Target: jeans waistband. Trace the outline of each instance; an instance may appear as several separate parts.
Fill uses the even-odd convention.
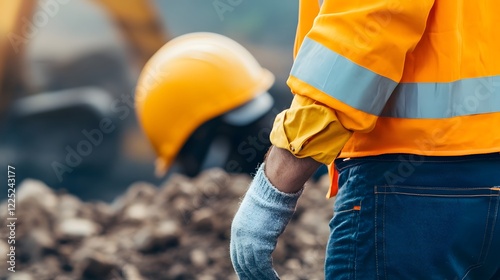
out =
[[[361,162],[399,162],[403,161],[412,162],[421,162],[450,163],[457,162],[480,161],[500,161],[500,152],[496,153],[480,154],[471,155],[453,156],[427,156],[412,154],[386,154],[374,156],[361,157],[353,158],[340,158],[335,160],[335,165],[338,170],[342,169],[349,166],[354,165]]]
[[[490,154],[485,154],[458,156],[423,156],[407,154],[389,154],[377,156],[363,157],[347,159],[337,159],[335,163],[340,176],[348,174],[351,176],[360,176],[377,184],[386,183],[392,181],[403,184],[415,185],[444,186],[500,186],[500,153],[492,153]]]

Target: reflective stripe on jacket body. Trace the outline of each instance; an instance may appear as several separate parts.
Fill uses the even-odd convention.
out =
[[[340,157],[356,157],[392,153],[408,153],[424,155],[462,155],[495,152],[500,151],[500,38],[496,29],[500,24],[500,2],[496,0],[473,1],[457,0],[428,0],[414,1],[378,0],[352,1],[324,0],[320,8],[318,1],[302,0],[300,4],[300,15],[296,41],[297,54],[288,83],[293,93],[312,98],[333,109],[339,121],[345,128],[354,132],[342,150]]]

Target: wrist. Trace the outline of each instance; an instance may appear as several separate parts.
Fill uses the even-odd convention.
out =
[[[292,193],[280,191],[276,186],[274,186],[264,172],[266,164],[262,164],[258,169],[257,173],[255,176],[250,189],[249,188],[249,192],[251,196],[255,196],[262,200],[264,203],[272,205],[280,205],[289,208],[294,208],[298,200],[302,193],[303,188],[299,188],[299,189]]]
[[[274,186],[280,191],[286,193],[295,193],[302,189],[304,184],[308,180],[321,164],[313,159],[311,158],[297,158],[287,150],[273,146],[270,151],[265,161],[265,174],[273,186]]]

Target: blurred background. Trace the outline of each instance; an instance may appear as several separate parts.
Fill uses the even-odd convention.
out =
[[[154,176],[154,152],[138,126],[133,105],[135,83],[144,64],[155,51],[170,39],[189,32],[207,31],[223,34],[237,41],[249,50],[263,66],[275,74],[276,81],[270,92],[275,100],[273,109],[276,113],[287,107],[292,97],[285,83],[292,63],[292,53],[297,15],[298,1],[252,0],[184,0],[180,1],[168,0],[56,0],[20,1],[0,0],[0,36],[0,167],[14,164],[18,183],[26,178],[38,179],[55,189],[64,189],[84,200],[98,200],[111,201],[135,181],[146,181],[156,185],[162,182]],[[95,133],[97,128],[107,131],[101,138]],[[87,140],[93,145],[83,145],[81,140]],[[2,181],[7,172],[0,172]],[[5,198],[6,193],[2,192],[0,198]]]
[[[229,257],[229,245],[231,221],[250,182],[249,174],[230,174],[224,169],[207,169],[193,178],[175,173],[161,179],[155,177],[155,153],[139,126],[134,109],[134,93],[138,77],[146,61],[169,40],[187,33],[205,31],[219,33],[235,40],[249,50],[262,66],[275,74],[276,81],[270,90],[274,103],[252,132],[245,125],[232,132],[239,143],[249,142],[252,159],[243,157],[237,164],[249,165],[251,173],[270,144],[262,132],[269,132],[275,114],[289,106],[292,97],[285,83],[291,66],[298,5],[298,1],[250,0],[0,0],[0,170],[0,181],[3,186],[0,196],[0,220],[11,222],[12,214],[17,217],[15,231],[5,226],[0,228],[0,279],[19,280],[125,279],[130,280],[163,279],[236,279]],[[326,175],[306,189],[292,221],[280,240],[273,256],[274,265],[283,280],[323,279],[324,251],[333,201],[324,201],[330,180]],[[16,177],[16,213],[10,213],[7,199],[7,165],[15,166]],[[204,146],[213,130],[208,125],[190,147],[194,150]],[[11,264],[14,253],[16,274],[7,270]],[[8,243],[14,235],[16,244]]]

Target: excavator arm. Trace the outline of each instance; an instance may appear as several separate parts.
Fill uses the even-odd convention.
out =
[[[168,38],[168,33],[164,30],[161,18],[151,1],[137,0],[115,1],[117,0],[94,0],[94,2],[99,4],[107,11],[114,22],[121,32],[131,48],[133,58],[135,59],[137,65],[142,68],[147,61],[159,48],[165,44]]]
[[[13,98],[15,93],[23,91],[22,66],[23,55],[27,41],[25,32],[22,28],[22,18],[30,18],[35,8],[36,1],[0,1],[0,11],[2,11],[2,15],[0,18],[0,118],[10,102]]]

